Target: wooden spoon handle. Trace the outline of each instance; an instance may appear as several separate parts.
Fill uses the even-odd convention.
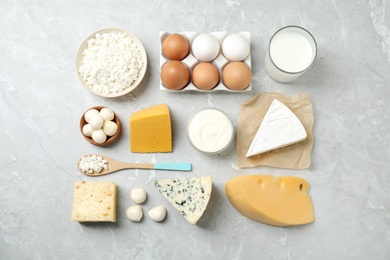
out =
[[[193,168],[192,167],[190,163],[154,163],[156,164],[150,163],[129,163],[119,162],[114,166],[115,170],[130,169],[148,169],[163,170],[184,171],[189,171]]]
[[[116,162],[111,165],[111,169],[109,170],[115,171],[125,169],[154,169],[154,164],[150,163],[130,163],[120,162]]]

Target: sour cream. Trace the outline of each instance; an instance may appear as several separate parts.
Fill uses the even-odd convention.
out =
[[[199,112],[192,116],[188,123],[187,128],[187,132],[188,138],[193,147],[199,151],[212,154],[221,152],[227,148],[230,144],[233,138],[234,132],[233,124],[226,114],[221,111],[217,109],[212,108],[208,108]]]

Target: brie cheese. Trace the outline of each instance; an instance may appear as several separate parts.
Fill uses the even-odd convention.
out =
[[[305,140],[307,136],[307,134],[303,125],[297,117],[288,107],[278,100],[274,99],[269,108],[248,150],[246,157],[260,154],[283,147]]]
[[[186,218],[188,222],[192,224],[196,224],[203,214],[207,206],[210,199],[212,188],[212,177],[195,177],[193,178],[173,179],[163,180],[159,180],[155,181],[155,186],[159,191],[170,203],[173,207],[177,210]]]

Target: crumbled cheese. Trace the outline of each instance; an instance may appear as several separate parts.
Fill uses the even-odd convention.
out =
[[[80,159],[78,167],[84,173],[92,174],[96,173],[100,173],[103,169],[108,171],[108,164],[107,160],[104,160],[102,156],[96,155],[86,155],[88,156],[84,156]]]
[[[109,33],[97,34],[87,42],[88,48],[84,50],[82,54],[83,56],[82,64],[78,70],[82,78],[86,83],[88,88],[90,88],[97,93],[106,95],[112,93],[118,93],[130,87],[138,78],[139,72],[143,66],[142,57],[141,53],[137,46],[127,33],[118,32],[120,33]]]

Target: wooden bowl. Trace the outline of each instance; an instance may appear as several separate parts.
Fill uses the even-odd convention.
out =
[[[112,121],[116,123],[118,127],[118,129],[116,133],[112,136],[107,136],[107,140],[103,143],[99,143],[95,142],[92,138],[87,136],[83,133],[83,126],[89,123],[85,120],[85,114],[88,110],[93,109],[95,109],[99,111],[104,108],[108,108],[104,106],[94,106],[85,111],[82,116],[80,120],[80,131],[83,136],[86,140],[92,144],[99,146],[106,146],[112,143],[119,137],[121,130],[121,123],[118,116],[117,116],[115,112],[114,113],[114,118]]]

